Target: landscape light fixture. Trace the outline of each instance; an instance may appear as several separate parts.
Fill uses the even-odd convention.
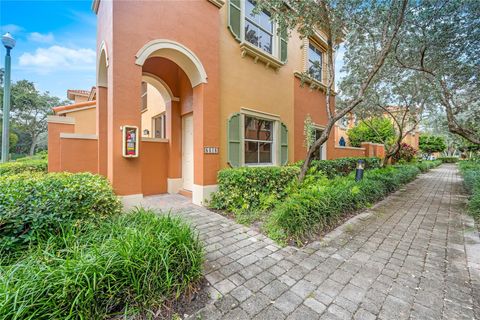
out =
[[[357,164],[356,169],[355,181],[361,181],[363,179],[363,175],[365,166],[365,161],[363,160],[358,160]]]

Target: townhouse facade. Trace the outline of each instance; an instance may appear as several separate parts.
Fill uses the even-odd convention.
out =
[[[327,78],[324,57],[328,39],[320,32],[304,40],[294,30],[287,36],[280,35],[268,12],[253,13],[254,0],[136,1],[116,1],[94,0],[93,10],[97,16],[97,81],[94,98],[58,108],[49,120],[49,171],[89,171],[101,174],[109,178],[117,194],[128,197],[137,197],[168,192],[190,194],[194,203],[202,204],[217,187],[217,172],[226,167],[282,165],[304,159],[307,151],[304,134],[304,120],[310,116],[319,134],[327,121],[324,90]],[[323,159],[337,158],[333,129],[330,137],[317,156]],[[90,120],[80,119],[78,110],[90,113]],[[310,75],[305,83],[301,77],[306,71]],[[89,121],[89,130],[85,129],[85,121]]]

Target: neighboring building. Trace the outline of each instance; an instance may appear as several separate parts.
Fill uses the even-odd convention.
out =
[[[91,103],[95,111],[95,119],[89,120],[89,133],[85,132],[83,121],[65,106],[62,112],[66,117],[52,117],[49,122],[49,171],[92,171],[107,176],[118,195],[138,196],[161,193],[192,193],[193,203],[201,204],[217,186],[217,174],[220,169],[229,167],[279,165],[303,159],[307,152],[304,141],[304,121],[309,114],[318,130],[322,130],[327,121],[324,90],[327,76],[324,55],[328,40],[321,32],[303,41],[295,31],[288,39],[277,35],[277,25],[270,21],[269,12],[253,15],[254,0],[138,1],[114,1],[94,0],[93,9],[97,15],[97,71],[96,106],[90,101],[78,103]],[[324,159],[336,157],[333,135],[322,149],[318,156]],[[310,71],[311,76],[306,86],[301,86],[301,73]],[[318,63],[322,68],[311,68]],[[134,140],[140,136],[138,144]]]
[[[347,133],[348,130],[354,127],[358,124],[358,118],[353,114],[349,113],[343,118],[338,121],[335,125],[334,131],[335,141],[335,145],[339,146],[342,136],[345,142],[346,141],[347,146],[351,146],[350,145]],[[408,144],[418,150],[419,148],[419,132],[416,127],[415,129],[406,135],[402,141],[403,142]],[[407,131],[412,129],[412,125],[408,125],[405,129]],[[394,121],[388,113],[385,113],[384,116],[392,119],[392,123]],[[391,113],[395,113],[397,109],[396,107],[392,107]]]

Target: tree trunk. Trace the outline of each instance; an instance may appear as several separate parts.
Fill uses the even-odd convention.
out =
[[[331,119],[327,125],[325,129],[319,139],[315,141],[311,147],[309,149],[305,160],[301,168],[301,171],[299,177],[299,182],[303,182],[304,179],[312,161],[314,153],[327,141],[334,124],[335,123],[333,119]]]
[[[32,142],[30,146],[29,155],[32,156],[34,155],[35,150],[37,142],[37,136],[33,136],[32,138]]]

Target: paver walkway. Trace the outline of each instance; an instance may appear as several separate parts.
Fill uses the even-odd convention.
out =
[[[465,197],[462,192],[461,178],[454,165],[444,165],[421,176],[403,189],[387,198],[340,232],[336,231],[324,241],[312,243],[306,247],[298,249],[290,247],[282,248],[269,239],[220,215],[191,204],[180,196],[157,196],[144,198],[144,205],[163,209],[171,207],[174,211],[190,220],[198,230],[206,246],[205,276],[210,283],[211,297],[215,300],[191,319],[389,319],[480,319],[479,299],[480,295],[480,243],[471,219],[464,214]]]

